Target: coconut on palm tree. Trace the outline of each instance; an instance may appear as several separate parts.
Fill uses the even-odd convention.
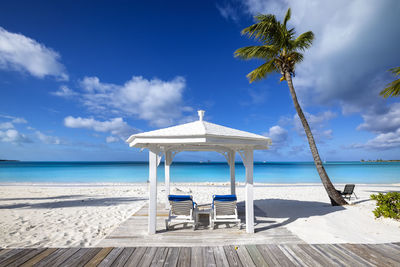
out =
[[[400,67],[396,67],[389,70],[395,77],[399,77],[399,79],[395,80],[387,85],[387,87],[380,92],[380,95],[386,98],[390,96],[394,97],[396,96],[400,96]]]
[[[314,38],[314,32],[310,31],[300,34],[296,39],[294,28],[288,28],[287,24],[291,16],[291,11],[289,7],[282,23],[276,19],[274,15],[270,14],[264,15],[262,14],[255,16],[256,23],[242,30],[242,34],[262,43],[261,45],[244,47],[240,48],[235,51],[235,56],[245,60],[252,59],[260,59],[266,62],[254,70],[247,75],[250,83],[266,78],[268,74],[275,73],[280,73],[282,76],[280,80],[282,81],[286,80],[294,103],[295,108],[305,131],[311,151],[318,173],[331,201],[332,205],[345,205],[347,203],[337,191],[330,180],[323,165],[309,125],[298,101],[292,80],[292,75],[294,78],[296,64],[303,60],[303,54],[301,53],[311,46]]]

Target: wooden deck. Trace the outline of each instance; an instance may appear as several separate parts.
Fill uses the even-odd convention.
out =
[[[57,248],[19,249],[8,249],[0,250],[0,266],[400,266],[400,243],[393,244],[374,244],[364,245],[358,244],[314,245],[302,244],[280,245],[273,244],[234,246],[192,247],[147,247],[103,248]]]
[[[148,206],[146,204],[137,212],[113,231],[113,232],[100,242],[97,246],[102,247],[126,247],[147,246],[168,247],[181,246],[192,247],[222,245],[273,244],[299,244],[306,243],[286,228],[270,218],[260,209],[256,205],[254,206],[255,220],[255,234],[246,234],[244,223],[242,225],[241,231],[234,225],[230,225],[220,224],[216,230],[208,229],[208,219],[204,218],[198,230],[194,231],[189,225],[186,229],[183,225],[177,225],[176,229],[166,231],[165,226],[165,220],[168,215],[168,211],[160,204],[157,209],[157,234],[153,235],[147,235],[148,219]],[[245,211],[244,205],[238,204],[238,210],[239,218],[244,222]]]

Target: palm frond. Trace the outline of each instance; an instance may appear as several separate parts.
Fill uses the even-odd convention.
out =
[[[294,63],[300,63],[304,58],[303,54],[299,52],[294,51],[290,53],[289,52],[288,57],[289,61],[292,61]]]
[[[265,78],[270,72],[286,73],[295,76],[295,65],[303,60],[303,54],[300,52],[305,50],[311,46],[314,39],[314,34],[310,31],[304,33],[296,38],[296,33],[294,28],[288,28],[287,25],[291,17],[291,9],[289,8],[286,13],[283,22],[278,21],[274,15],[270,14],[264,15],[262,14],[255,16],[256,23],[242,30],[242,34],[263,44],[259,46],[250,46],[237,49],[234,54],[235,56],[245,60],[252,59],[263,59],[267,62],[250,72],[247,76],[251,82]]]
[[[242,35],[246,35],[250,38],[252,38],[259,41],[266,42],[268,43],[272,41],[277,34],[279,34],[279,24],[281,24],[277,21],[275,16],[270,14],[268,15],[264,15],[260,14],[255,16],[256,23],[242,30],[241,33]]]
[[[238,49],[234,52],[234,56],[245,60],[254,59],[265,59],[265,60],[269,59],[274,58],[279,50],[278,48],[272,45],[268,45],[270,46],[253,46],[243,47]]]
[[[291,16],[291,10],[289,7],[284,18],[284,23],[282,24],[286,27],[288,21],[290,20]]]
[[[304,51],[311,46],[314,39],[314,35],[312,31],[308,31],[308,32],[303,33],[300,35],[294,40],[293,39],[292,45],[293,49],[298,49]]]
[[[400,67],[396,67],[389,69],[390,73],[391,71],[393,75],[396,76],[400,76]]]
[[[278,71],[274,63],[274,59],[272,59],[258,67],[254,70],[248,74],[247,73],[247,78],[248,78],[250,83],[252,83],[252,82],[264,79],[269,73],[277,72]]]
[[[386,85],[388,86],[380,92],[380,95],[384,97],[384,98],[391,97],[395,97],[400,96],[400,79],[398,79],[394,81]],[[388,70],[396,77],[400,76],[400,67],[395,67]]]
[[[388,84],[386,88],[380,92],[380,95],[384,97],[384,98],[391,97],[396,97],[400,96],[400,79],[398,79]]]

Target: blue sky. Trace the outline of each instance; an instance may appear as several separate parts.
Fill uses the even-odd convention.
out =
[[[324,160],[400,159],[400,103],[398,98],[384,100],[377,94],[393,78],[386,70],[400,64],[398,49],[400,38],[400,2],[395,0],[373,1],[295,1],[227,0],[223,1],[89,1],[82,2],[60,1],[3,1],[0,10],[0,158],[26,160],[146,160],[148,154],[128,147],[124,140],[131,134],[191,121],[197,119],[197,109],[206,109],[205,119],[211,122],[272,137],[273,145],[269,151],[257,152],[254,159],[270,161],[304,161],[312,160],[302,128],[296,116],[286,83],[279,83],[279,75],[273,75],[263,81],[250,84],[245,75],[259,65],[261,61],[242,61],[233,57],[233,53],[237,48],[256,43],[240,35],[240,30],[253,23],[253,16],[258,13],[274,13],[281,19],[289,5],[292,9],[291,25],[300,33],[311,29],[317,36],[313,46],[305,55],[305,61],[298,66],[294,84]],[[181,153],[176,160],[224,160],[218,153]]]

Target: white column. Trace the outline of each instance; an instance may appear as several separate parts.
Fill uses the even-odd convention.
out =
[[[254,233],[254,208],[253,185],[253,150],[245,150],[244,153],[244,157],[243,161],[245,166],[246,172],[245,198],[246,218],[246,232],[249,233]]]
[[[157,151],[151,150],[149,148],[149,203],[148,226],[148,234],[155,234],[156,232],[157,216],[157,174],[158,156],[159,158]]]
[[[167,151],[166,153],[165,151],[165,161],[164,159],[165,167],[165,195],[166,193],[165,201],[165,205],[168,210],[169,208],[169,203],[168,196],[170,193],[170,166],[172,162],[171,153],[172,155],[171,151]]]
[[[230,179],[231,195],[236,194],[235,186],[235,151],[230,151],[229,150],[228,155],[230,170]]]

